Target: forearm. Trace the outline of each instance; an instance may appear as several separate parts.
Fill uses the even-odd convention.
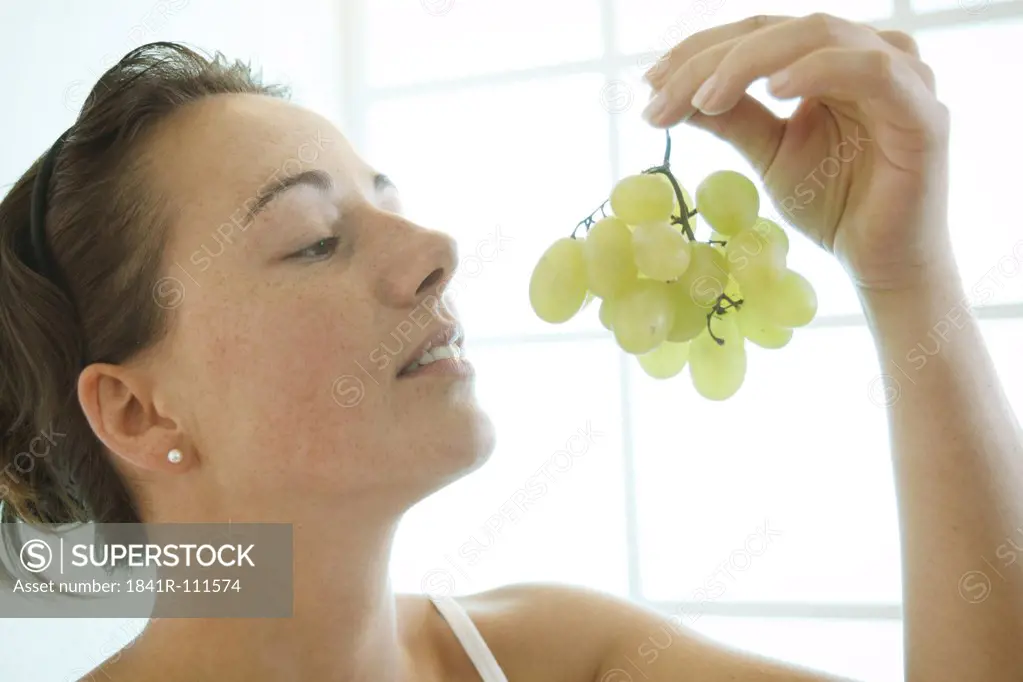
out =
[[[1019,564],[1006,566],[1005,548],[1010,540],[1022,548],[1023,498],[1019,492],[1023,474],[1023,450],[1018,423],[1007,401],[975,320],[969,313],[967,299],[952,268],[946,268],[913,291],[864,293],[861,298],[875,337],[887,391],[893,463],[898,495],[903,552],[904,602],[907,680],[935,682],[946,680],[1020,680],[1023,670],[1023,574]]]

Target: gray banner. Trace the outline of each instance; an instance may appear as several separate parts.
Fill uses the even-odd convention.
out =
[[[0,552],[8,576],[0,577],[0,618],[105,618],[112,617],[199,618],[292,617],[293,605],[293,548],[291,524],[89,524],[70,529],[51,527],[41,530],[22,524],[3,524],[4,537],[18,537],[16,543]]]

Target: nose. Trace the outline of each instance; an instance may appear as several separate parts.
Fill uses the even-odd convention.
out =
[[[392,224],[386,227],[381,226],[382,238],[379,247],[382,251],[383,265],[378,279],[379,297],[389,305],[398,308],[412,308],[419,304],[426,296],[439,294],[455,272],[458,261],[457,243],[451,236],[439,231],[422,227],[406,220],[390,216]]]

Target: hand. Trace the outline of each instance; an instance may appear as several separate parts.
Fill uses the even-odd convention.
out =
[[[933,71],[920,59],[914,40],[903,32],[881,31],[822,13],[804,17],[761,16],[701,31],[680,43],[645,74],[655,93],[644,114],[653,125],[666,128],[684,120],[732,143],[762,175],[765,186],[781,216],[838,257],[859,287],[869,290],[903,289],[955,275],[947,227],[948,109],[935,98]],[[790,118],[781,120],[746,92],[752,81],[769,76],[768,88],[776,98],[803,98]]]

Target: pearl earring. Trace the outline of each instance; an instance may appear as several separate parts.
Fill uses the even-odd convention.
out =
[[[167,457],[168,461],[174,464],[180,463],[182,460],[182,452],[176,448],[169,451]]]

